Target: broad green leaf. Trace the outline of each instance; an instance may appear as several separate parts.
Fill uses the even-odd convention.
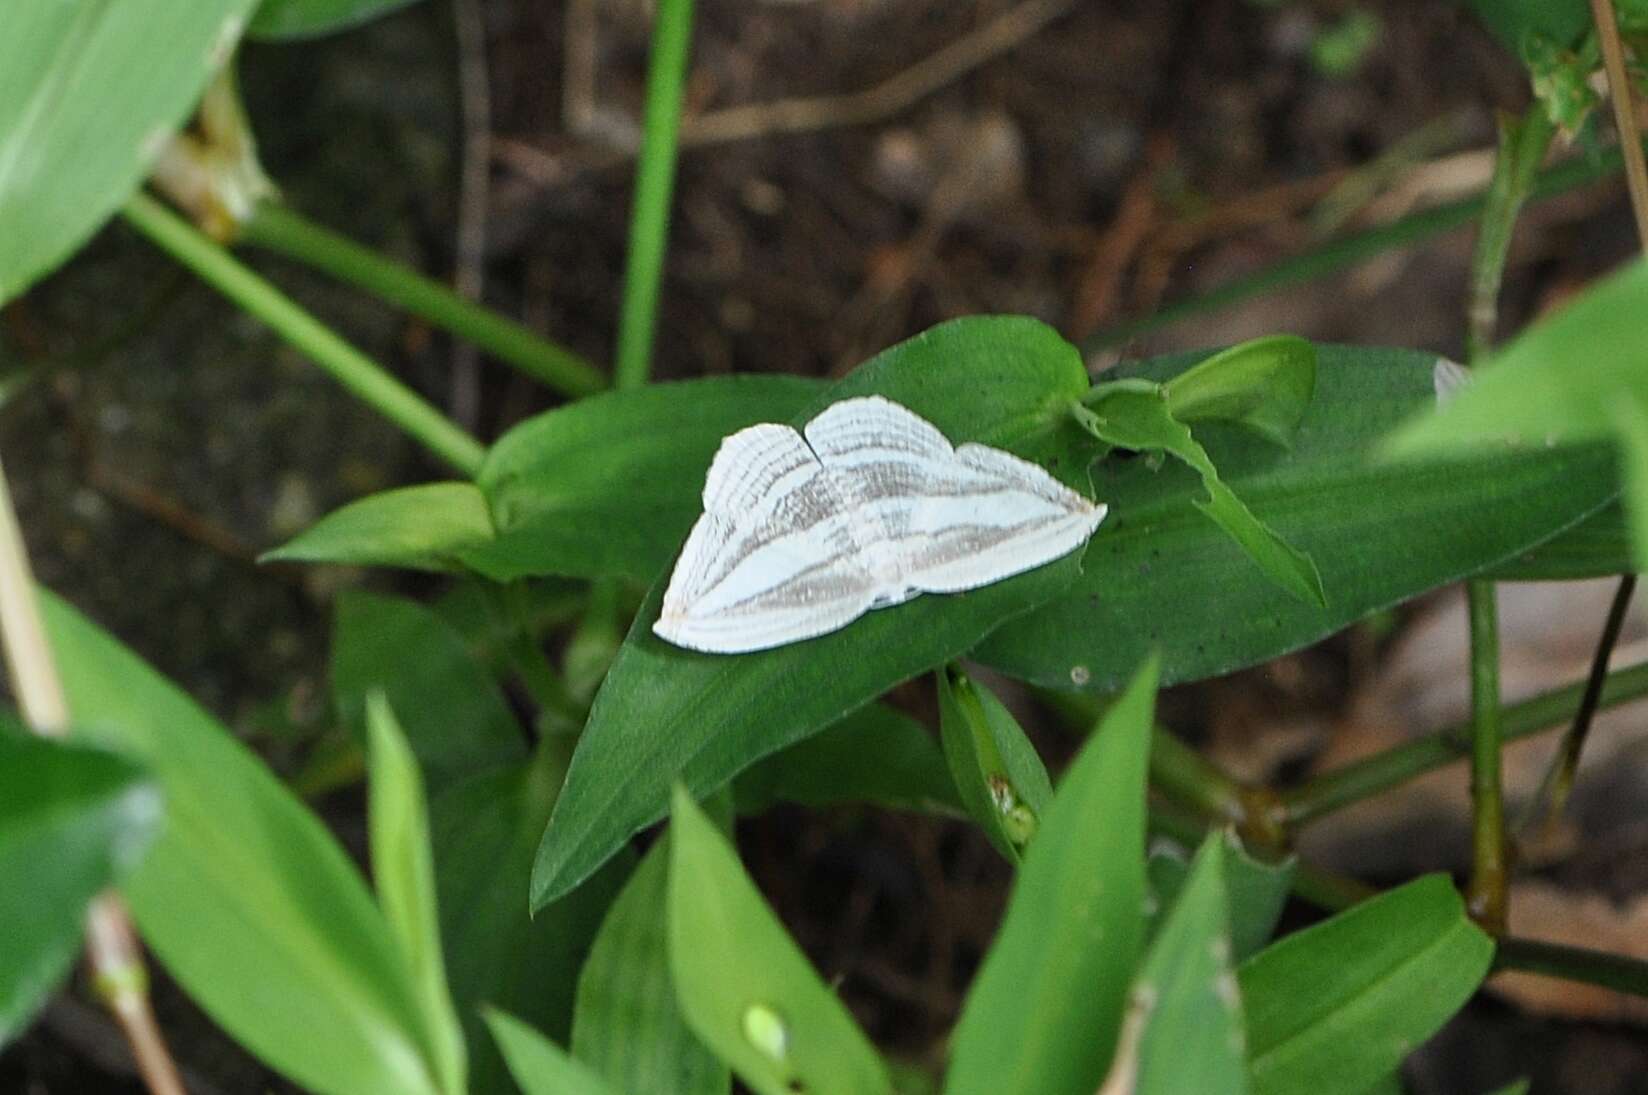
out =
[[[730,1085],[729,1068],[706,1050],[688,1027],[677,1004],[670,966],[667,929],[669,862],[668,834],[653,844],[608,911],[579,977],[571,1042],[572,1054],[625,1095],[725,1095]]]
[[[83,938],[86,906],[94,895],[137,864],[162,825],[161,791],[138,764],[105,750],[31,737],[19,724],[0,718],[0,923],[6,926],[0,933],[0,1047],[13,1039],[67,971]]]
[[[1642,404],[1626,401],[1616,408],[1615,419],[1620,441],[1622,474],[1630,538],[1634,545],[1635,570],[1642,570],[1648,558],[1648,412]]]
[[[943,754],[929,732],[913,719],[883,704],[871,703],[815,735],[767,757],[741,772],[733,782],[734,796],[739,813],[760,813],[781,801],[814,807],[845,803],[862,803],[893,809],[925,813],[957,813],[962,809]]]
[[[1256,1095],[1310,1095],[1325,1090],[1362,1090],[1396,1068],[1409,1051],[1439,1029],[1472,995],[1490,968],[1494,943],[1467,918],[1461,899],[1446,876],[1430,875],[1373,898],[1308,929],[1283,938],[1243,964],[1238,973],[1248,1023],[1250,1075]]]
[[[514,1079],[525,1095],[624,1095],[617,1090],[606,1085],[600,1078],[533,1027],[497,1009],[487,1008],[484,1013],[485,1019]]]
[[[0,43],[0,242],[0,304],[14,297],[77,250],[138,186],[171,133],[181,125],[209,80],[230,56],[256,0],[152,0],[146,3],[91,2],[22,2],[7,3]]]
[[[1434,413],[1415,417],[1389,439],[1384,449],[1393,456],[1410,456],[1483,449],[1499,452],[1512,445],[1542,451],[1556,443],[1606,439],[1618,434],[1617,412],[1621,406],[1648,404],[1648,344],[1642,337],[1642,316],[1648,307],[1648,262],[1638,261],[1596,283],[1552,316],[1532,325],[1473,374],[1472,381]]]
[[[1177,1095],[1191,1091],[1203,1095],[1243,1095],[1247,1090],[1244,1062],[1245,1041],[1240,998],[1233,970],[1225,873],[1226,847],[1220,834],[1211,834],[1204,842],[1171,911],[1149,947],[1129,997],[1129,1012],[1112,1074],[1129,1069],[1135,1077],[1137,1095]]]
[[[145,940],[191,997],[239,1043],[295,1082],[317,1092],[351,1095],[362,1091],[438,1092],[412,977],[358,871],[316,817],[218,723],[136,657],[54,597],[42,603],[79,737],[135,754],[155,771],[167,799],[167,826],[149,853],[122,887]]]
[[[594,703],[534,870],[534,903],[541,903],[573,887],[635,832],[664,815],[671,781],[682,780],[693,794],[705,795],[760,758],[818,732],[900,682],[959,656],[1006,619],[1048,600],[1069,586],[1079,571],[1078,551],[1065,558],[1004,581],[959,595],[924,595],[897,607],[870,612],[846,628],[812,640],[746,655],[706,655],[674,647],[652,634],[662,595],[662,580],[650,591]],[[1070,422],[1065,408],[1087,385],[1079,354],[1048,328],[1031,320],[987,318],[950,322],[884,352],[844,379],[794,420],[803,423],[833,401],[879,393],[929,419],[954,441],[983,440],[1032,457],[1084,490],[1093,442]]]
[[[1536,35],[1549,39],[1564,48],[1573,46],[1590,27],[1589,10],[1583,0],[1469,0],[1470,6],[1479,18],[1513,54],[1520,55],[1527,45],[1530,37]]]
[[[1314,344],[1294,336],[1278,335],[1251,340],[1214,355],[1188,369],[1163,386],[1169,412],[1176,421],[1187,424],[1204,420],[1236,421],[1276,444],[1289,446],[1314,393],[1317,355]]]
[[[349,28],[411,4],[414,0],[262,0],[255,13],[248,33],[254,37],[276,39],[318,36]]]
[[[757,422],[790,420],[824,390],[820,382],[781,374],[727,377],[651,385],[639,389],[603,393],[540,415],[510,430],[492,446],[477,482],[489,500],[498,539],[464,553],[468,564],[497,581],[536,574],[587,577],[622,575],[649,582],[664,567],[700,511],[705,471],[724,436]]]
[[[485,496],[472,484],[453,482],[420,485],[375,493],[332,512],[289,542],[260,556],[259,562],[307,562],[400,567],[437,571],[462,570],[459,556],[464,549],[491,541],[493,532]]]
[[[429,608],[410,600],[360,591],[348,591],[337,599],[332,651],[332,685],[340,719],[352,727],[363,727],[366,695],[380,689],[400,718],[410,744],[431,786],[438,788],[455,778],[518,761],[525,755],[525,739],[496,682],[453,629]]]
[[[1233,831],[1225,828],[1224,884],[1229,907],[1229,927],[1233,957],[1238,963],[1262,949],[1274,931],[1289,894],[1296,863],[1292,856],[1279,863],[1266,863],[1250,857]],[[1146,866],[1153,898],[1151,934],[1163,925],[1189,875],[1189,865],[1177,842],[1162,848],[1153,847]]]
[[[1157,670],[1152,660],[1141,667],[1123,695],[1108,711],[1064,777],[1021,866],[1000,931],[969,992],[953,1038],[953,1058],[946,1090],[953,1095],[1075,1095],[1096,1092],[1110,1065],[1127,992],[1143,939],[1145,895],[1144,851],[1146,776]]]
[[[677,1000],[688,1026],[758,1095],[791,1095],[798,1090],[848,1094],[891,1093],[891,1082],[879,1056],[835,994],[821,980],[746,875],[733,848],[683,788],[677,787],[671,816],[668,909],[669,956]]]
[[[1387,1074],[1359,1094],[1362,1095],[1406,1095],[1406,1086],[1403,1081],[1399,1070]]]
[[[1302,600],[1326,608],[1320,576],[1309,555],[1296,549],[1255,516],[1240,497],[1226,485],[1204,448],[1194,439],[1189,428],[1171,415],[1163,389],[1154,390],[1133,386],[1137,381],[1121,381],[1096,390],[1088,405],[1072,408],[1079,422],[1107,443],[1131,450],[1167,452],[1198,472],[1207,497],[1194,499],[1194,505],[1222,528],[1258,566],[1280,586]]]
[[[483,1027],[481,1004],[505,1008],[557,1039],[566,1040],[572,1025],[574,991],[579,970],[607,908],[631,865],[620,856],[576,891],[530,916],[526,899],[532,859],[565,770],[571,744],[554,737],[543,742],[529,762],[459,780],[431,800],[430,819],[442,937],[451,991],[470,1046],[470,1091],[476,1094],[510,1091],[502,1061]]]
[[[1225,882],[1229,904],[1231,945],[1235,960],[1241,962],[1262,949],[1270,939],[1280,918],[1290,891],[1297,864],[1297,857],[1290,856],[1280,862],[1267,862],[1256,859],[1246,851],[1233,831],[1226,829],[1222,835],[1226,845]]]
[[[1303,647],[1375,611],[1523,555],[1601,507],[1618,490],[1613,460],[1607,452],[1564,449],[1530,454],[1484,453],[1447,464],[1373,464],[1368,449],[1400,421],[1435,402],[1434,355],[1395,350],[1320,346],[1316,392],[1289,451],[1217,421],[1197,424],[1196,433],[1228,485],[1240,494],[1257,516],[1314,559],[1328,599],[1326,610],[1284,595],[1192,505],[1201,490],[1197,475],[1173,463],[1154,471],[1145,460],[1104,460],[1094,470],[1096,493],[1111,509],[1085,552],[1082,576],[1067,594],[1000,627],[971,657],[1010,675],[1052,688],[1115,691],[1148,649],[1161,649],[1165,684],[1217,675]],[[1151,380],[1165,380],[1192,360],[1181,356],[1149,362],[1135,371]]]
[[[448,990],[440,933],[426,802],[419,768],[384,694],[374,691],[367,699],[368,777],[368,827],[371,867],[380,909],[410,971],[443,1090],[454,1092],[464,1091],[467,1067],[464,1038]]]
[[[1011,862],[1018,864],[1034,835],[1054,792],[1041,758],[1013,716],[989,689],[977,684],[958,669],[951,667],[938,670],[937,682],[944,752],[959,796],[966,809],[998,851]]]
[[[1627,573],[1637,569],[1623,507],[1616,500],[1551,539],[1487,571],[1484,576],[1497,581],[1524,581],[1575,580]]]

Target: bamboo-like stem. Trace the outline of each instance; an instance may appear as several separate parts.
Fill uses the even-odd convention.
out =
[[[0,640],[13,693],[27,726],[42,737],[61,738],[68,732],[69,709],[40,614],[31,571],[4,471],[0,466]],[[115,1017],[130,1046],[144,1082],[155,1095],[184,1095],[185,1090],[150,1006],[145,968],[136,935],[121,898],[111,890],[94,897],[86,916],[87,956],[99,994]]]
[[[1611,0],[1591,0],[1591,9],[1601,48],[1620,144],[1624,157],[1628,189],[1640,241],[1648,249],[1648,164],[1645,159],[1635,115],[1623,49]]]
[[[1648,962],[1627,956],[1580,947],[1512,937],[1499,940],[1494,961],[1494,970],[1511,970],[1593,984],[1641,997],[1648,997]]]
[[[1553,821],[1561,814],[1572,788],[1581,756],[1608,674],[1608,664],[1617,643],[1637,581],[1636,575],[1623,575],[1617,587],[1592,662],[1578,711],[1564,736],[1557,755],[1550,762],[1534,797],[1524,814],[1519,828],[1526,830],[1542,818]]]
[[[1499,704],[1499,647],[1495,585],[1478,579],[1467,584],[1470,621],[1470,635],[1472,714],[1471,794],[1473,813],[1473,871],[1467,890],[1467,904],[1474,919],[1493,935],[1501,935],[1505,929],[1508,879],[1501,771],[1502,733]]]
[[[1469,753],[1469,725],[1458,725],[1327,773],[1279,794],[1288,827],[1298,828],[1464,758]],[[1582,700],[1583,685],[1571,685],[1504,708],[1501,719],[1502,738],[1506,743],[1548,730],[1569,717]],[[1596,705],[1604,709],[1648,695],[1648,664],[1640,664],[1607,674]]]
[[[528,328],[463,298],[455,291],[346,238],[276,201],[263,201],[240,229],[240,241],[280,254],[375,295],[474,345],[563,395],[580,398],[605,388],[607,379],[593,365],[569,349],[545,339]]]
[[[642,142],[637,167],[634,204],[614,370],[614,386],[621,389],[643,385],[649,376],[677,158],[683,96],[693,22],[694,0],[660,0],[653,34],[647,83]]]
[[[1515,225],[1556,130],[1542,104],[1536,100],[1520,120],[1502,120],[1498,154],[1473,253],[1467,328],[1467,361],[1475,368],[1491,351],[1498,313],[1498,301]]]
[[[478,473],[485,454],[484,446],[405,385],[177,215],[146,194],[137,193],[123,207],[122,214],[129,224],[244,310],[264,322],[352,392],[450,465],[469,477]]]
[[[1149,785],[1169,800],[1209,820],[1243,827],[1246,820],[1242,786],[1167,730],[1158,726],[1153,731],[1149,763]]]

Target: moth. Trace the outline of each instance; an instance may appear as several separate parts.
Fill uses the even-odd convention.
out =
[[[872,395],[834,403],[799,430],[775,422],[753,425],[725,437],[711,464],[703,491],[704,512],[694,524],[672,572],[653,632],[676,646],[709,653],[742,653],[780,646],[838,630],[870,610],[900,604],[922,593],[955,593],[987,585],[1058,559],[1086,542],[1107,511],[1061,483],[1039,466],[994,447],[969,442],[955,447],[934,425],[897,403]]]

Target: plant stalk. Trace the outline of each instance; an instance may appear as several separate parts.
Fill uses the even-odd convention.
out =
[[[27,725],[40,737],[63,738],[68,732],[70,712],[39,611],[31,570],[4,471],[0,467],[0,637],[13,694]],[[115,1018],[129,1044],[145,1085],[156,1095],[184,1095],[185,1089],[154,1016],[147,992],[147,976],[135,930],[121,898],[111,888],[93,899],[86,913],[86,952],[98,993]]]
[[[265,323],[359,397],[448,464],[470,478],[477,474],[486,453],[483,446],[420,396],[185,221],[148,195],[138,192],[123,206],[122,215],[133,227],[236,304]]]
[[[1469,724],[1450,727],[1431,735],[1324,774],[1279,794],[1288,827],[1300,827],[1401,785],[1462,758],[1469,752]],[[1549,729],[1570,716],[1582,699],[1584,686],[1575,684],[1503,708],[1500,731],[1504,742],[1517,740]],[[1648,662],[1616,671],[1605,676],[1596,705],[1600,710],[1648,695]]]
[[[1470,620],[1472,711],[1471,795],[1473,810],[1473,871],[1465,896],[1473,919],[1494,936],[1503,935],[1506,919],[1508,874],[1501,775],[1502,731],[1499,706],[1499,648],[1495,586],[1491,581],[1473,580],[1467,586]]]
[[[1520,120],[1502,119],[1500,130],[1498,153],[1473,252],[1466,344],[1468,361],[1474,368],[1491,353],[1503,276],[1517,220],[1556,130],[1541,103],[1535,101]]]
[[[642,140],[637,167],[634,205],[630,225],[629,250],[618,331],[618,341],[613,381],[619,390],[644,385],[649,377],[676,166],[683,97],[693,21],[694,0],[659,0],[653,34],[647,84]]]
[[[1621,576],[1595,652],[1577,713],[1565,734],[1557,754],[1546,769],[1539,787],[1522,820],[1521,828],[1525,830],[1544,818],[1547,822],[1555,820],[1562,812],[1573,786],[1583,748],[1599,704],[1604,683],[1608,676],[1608,665],[1618,640],[1637,581],[1636,575]]]
[[[476,346],[561,394],[575,398],[603,390],[607,379],[585,359],[568,349],[538,336],[530,329],[466,299],[453,290],[317,224],[291,208],[274,201],[262,201],[240,229],[240,240],[290,258],[369,292]]]
[[[1264,294],[1315,281],[1394,248],[1416,245],[1478,219],[1488,204],[1487,192],[1450,202],[1325,243],[1207,291],[1186,296],[1146,315],[1124,320],[1079,342],[1084,356],[1122,344],[1195,316],[1213,312]],[[1579,156],[1536,175],[1527,194],[1530,202],[1542,201],[1595,182],[1620,170],[1623,158],[1620,148],[1610,148],[1595,156]]]
[[[1648,251],[1648,163],[1645,159],[1635,115],[1624,53],[1611,0],[1591,0],[1591,10],[1600,45],[1621,148],[1623,153],[1630,199],[1641,245]]]
[[[1648,997],[1648,962],[1622,955],[1579,947],[1512,937],[1498,940],[1494,963],[1495,971],[1517,971],[1592,984],[1641,997]]]

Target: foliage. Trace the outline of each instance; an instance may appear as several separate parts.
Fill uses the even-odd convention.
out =
[[[330,665],[338,751],[364,769],[367,873],[308,804],[223,726],[100,628],[48,595],[45,622],[74,717],[66,743],[0,725],[0,1039],[14,1037],[66,971],[88,901],[115,885],[164,970],[229,1036],[294,1083],[315,1091],[679,1093],[936,1090],[939,1068],[888,1061],[743,869],[737,822],[773,808],[916,811],[974,825],[1014,870],[1006,915],[962,1001],[942,1079],[950,1092],[1253,1093],[1396,1090],[1404,1056],[1462,1008],[1504,950],[1472,922],[1450,880],[1430,875],[1369,896],[1288,856],[1287,802],[1224,776],[1187,747],[1153,750],[1157,688],[1262,663],[1452,581],[1625,573],[1648,565],[1648,363],[1641,348],[1648,265],[1631,265],[1528,330],[1456,393],[1449,364],[1416,350],[1315,344],[1289,335],[1124,364],[1094,381],[1075,346],[1029,316],[956,318],[888,348],[830,382],[771,373],[646,384],[692,5],[663,0],[617,385],[583,361],[376,257],[357,280],[488,346],[572,398],[483,445],[136,187],[244,30],[275,39],[329,33],[399,8],[401,0],[161,0],[154,4],[25,5],[0,50],[0,302],[49,273],[123,202],[129,222],[293,341],[461,475],[361,497],[263,557],[268,562],[400,568],[449,591],[441,604],[352,589],[336,598]],[[677,649],[652,633],[666,583],[721,439],[755,422],[805,423],[829,404],[874,393],[913,409],[955,442],[983,442],[1034,463],[1109,510],[1085,548],[966,594],[921,596],[805,642],[733,657]],[[1597,52],[1581,3],[1475,0],[1476,12],[1524,59],[1544,109],[1564,128],[1584,124]],[[1084,742],[1068,766],[1049,765],[1008,704],[1014,683],[1082,696]],[[1358,7],[1316,45],[1318,69],[1349,73],[1379,38],[1379,21]],[[287,215],[257,220],[265,240],[304,230],[306,250],[341,277],[364,262]],[[1291,892],[1311,896],[1334,914],[1276,937]],[[1189,791],[1193,820],[1152,812],[1151,784]],[[1641,969],[1580,963],[1589,978],[1648,991]],[[932,718],[902,689],[933,680]],[[1628,5],[1622,31],[1642,35],[1641,5]],[[1411,774],[1394,759],[1368,786]]]

